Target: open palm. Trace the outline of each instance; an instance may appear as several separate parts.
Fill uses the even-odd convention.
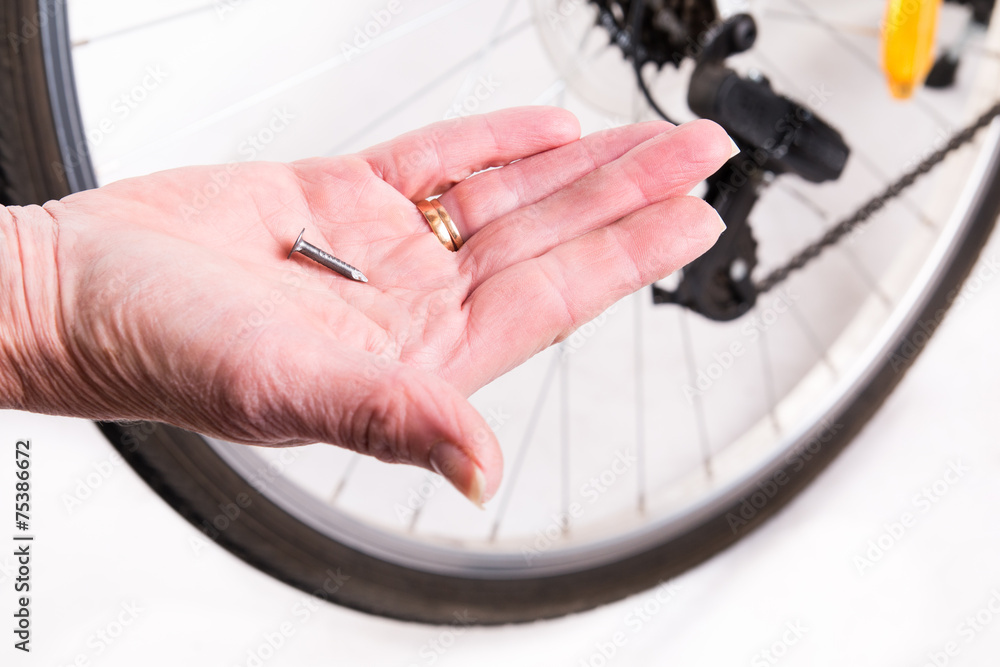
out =
[[[490,497],[501,481],[501,453],[492,432],[465,398],[478,388],[559,340],[624,296],[672,272],[712,246],[722,229],[718,216],[703,201],[683,195],[731,156],[731,142],[719,127],[704,120],[678,127],[655,122],[612,129],[580,139],[578,122],[565,111],[525,107],[437,124],[352,156],[306,160],[289,164],[259,163],[178,169],[124,181],[45,205],[55,222],[54,254],[59,283],[51,288],[56,336],[65,352],[58,373],[67,389],[55,411],[91,417],[155,419],[238,442],[273,445],[328,442],[391,461],[411,463],[438,470],[475,501]],[[456,253],[443,247],[413,203],[438,194],[467,243]],[[370,283],[353,282],[301,257],[285,258],[302,228],[306,239],[364,271]]]

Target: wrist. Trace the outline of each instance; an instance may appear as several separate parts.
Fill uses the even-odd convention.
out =
[[[41,206],[0,208],[0,407],[45,412],[61,412],[58,388],[61,374],[57,370],[66,357],[59,333],[60,306],[56,249],[56,224],[51,215]]]

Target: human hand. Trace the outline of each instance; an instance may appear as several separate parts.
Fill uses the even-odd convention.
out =
[[[681,267],[711,247],[723,228],[717,214],[700,199],[682,196],[731,157],[731,143],[723,130],[707,120],[674,127],[657,121],[609,130],[580,139],[576,118],[556,108],[521,108],[439,123],[351,156],[172,170],[111,184],[35,208],[13,210],[23,283],[12,286],[16,320],[31,322],[23,347],[0,350],[20,377],[13,387],[13,407],[99,419],[151,419],[237,442],[281,446],[325,441],[380,458],[438,470],[476,503],[491,497],[499,485],[503,467],[498,441],[466,396],[569,334],[619,299]],[[299,257],[286,260],[291,243],[304,226],[307,239],[365,272],[370,283],[354,283]],[[456,254],[443,247],[412,202],[438,194],[466,242]]]

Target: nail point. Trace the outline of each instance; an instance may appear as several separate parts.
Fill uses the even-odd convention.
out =
[[[300,233],[288,255],[288,259],[297,252],[347,278],[360,282],[368,283],[368,279],[361,271],[343,261],[303,240],[304,229]]]

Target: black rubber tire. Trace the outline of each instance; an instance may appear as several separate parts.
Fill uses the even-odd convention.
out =
[[[791,453],[757,479],[787,479],[763,505],[748,512],[746,500],[757,490],[756,482],[747,484],[730,502],[681,534],[642,553],[617,562],[564,575],[512,580],[464,579],[409,569],[378,559],[326,537],[279,508],[229,467],[202,437],[168,426],[153,424],[99,424],[103,432],[150,487],[199,530],[249,564],[305,592],[362,611],[400,619],[443,624],[467,623],[490,624],[528,621],[581,611],[636,593],[675,576],[723,550],[775,514],[820,473],[865,425],[903,376],[943,318],[991,232],[1000,209],[1000,163],[995,159],[990,172],[993,186],[982,189],[972,224],[968,225],[933,290],[929,291],[896,345],[855,401],[841,408],[799,442]],[[9,38],[0,65],[0,189],[6,203],[39,203],[92,185],[94,180],[82,135],[69,62],[63,8],[53,0],[6,2],[0,26],[9,35],[27,22],[39,26],[38,34],[13,48]],[[45,11],[51,14],[44,23],[38,19]]]
[[[64,197],[73,192],[96,187],[78,108],[70,55],[64,2],[55,0],[4,0],[0,12],[0,35],[5,36],[0,52],[0,201],[6,205],[26,205]]]

